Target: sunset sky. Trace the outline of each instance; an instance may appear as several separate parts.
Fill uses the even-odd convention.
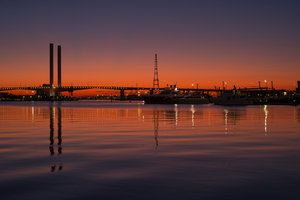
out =
[[[28,86],[39,85],[49,82],[49,42],[62,45],[62,71],[63,85],[93,85],[152,86],[153,74],[154,54],[158,53],[160,87],[177,82],[179,87],[189,87],[193,84],[199,84],[199,88],[212,88],[216,86],[221,86],[222,81],[228,82],[228,87],[235,85],[242,87],[256,86],[259,80],[273,81],[276,88],[295,89],[296,81],[300,79],[300,0],[96,0],[25,0],[0,0],[0,86]]]

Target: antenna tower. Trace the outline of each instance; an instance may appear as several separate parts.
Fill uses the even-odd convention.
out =
[[[153,84],[153,88],[154,92],[158,92],[159,90],[159,85],[158,70],[158,63],[157,54],[155,54],[155,58],[154,69],[154,75]]]

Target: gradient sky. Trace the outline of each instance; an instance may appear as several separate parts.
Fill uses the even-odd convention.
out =
[[[259,80],[273,80],[276,88],[294,89],[300,77],[300,0],[163,0],[34,0],[0,0],[0,86],[39,85],[49,82],[49,42],[62,45],[63,63],[63,85],[99,85],[152,86],[154,54],[158,52],[160,86],[177,82],[179,87],[186,87],[198,83],[200,88],[211,88],[215,86],[221,86],[221,81],[227,81],[230,88],[234,83],[241,87],[257,86]]]

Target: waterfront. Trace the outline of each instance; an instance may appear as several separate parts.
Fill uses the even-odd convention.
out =
[[[145,105],[141,103],[116,103],[92,101],[80,101],[76,102],[0,102],[0,176],[1,196],[5,199],[170,199],[298,199],[300,196],[298,192],[300,177],[300,106],[256,106],[228,107],[209,105]]]

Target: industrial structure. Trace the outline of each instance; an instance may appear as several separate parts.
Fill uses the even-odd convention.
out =
[[[153,87],[154,93],[157,93],[155,94],[159,93],[159,85],[158,70],[158,61],[157,54],[155,54],[154,67],[154,72]]]
[[[158,57],[155,53],[154,62],[154,68],[153,87],[129,87],[107,86],[62,86],[62,50],[61,45],[57,45],[57,85],[54,84],[54,76],[55,72],[54,67],[54,44],[50,42],[49,47],[49,84],[43,84],[42,86],[32,87],[0,87],[0,91],[21,90],[29,90],[36,91],[36,95],[44,97],[47,99],[57,99],[61,98],[61,92],[68,92],[73,96],[73,91],[80,90],[96,89],[107,90],[116,90],[120,92],[120,99],[125,99],[125,91],[149,91],[150,95],[154,95],[158,94],[162,91],[171,90],[175,90],[178,94],[178,92],[183,93],[195,92],[203,94],[212,92],[218,95],[228,92],[234,92],[234,94],[243,94],[248,97],[258,97],[260,100],[264,98],[266,99],[273,98],[273,99],[287,94],[287,90],[275,90],[273,86],[273,82],[271,82],[271,88],[265,87],[261,87],[260,82],[258,88],[251,88],[237,89],[236,87],[232,90],[226,88],[223,81],[223,88],[205,89],[199,89],[197,83],[197,88],[179,88],[175,85],[165,88],[160,88],[159,82],[158,71]],[[299,98],[300,94],[300,81],[298,81],[298,88],[294,91],[288,91],[288,93],[295,93]]]
[[[57,87],[54,86],[54,44],[52,43],[50,43],[49,48],[49,67],[50,71],[49,76],[50,74],[49,82],[50,80],[49,89],[49,95],[50,97],[55,96],[60,96],[60,90],[62,81],[61,80],[61,45],[58,45],[57,48]]]
[[[154,63],[154,72],[153,87],[129,87],[107,86],[62,86],[62,49],[61,45],[57,45],[57,85],[54,84],[54,76],[55,72],[54,67],[54,51],[55,47],[53,43],[49,43],[49,84],[43,84],[42,86],[28,87],[0,87],[0,91],[21,90],[29,90],[36,91],[36,95],[45,96],[52,98],[55,98],[61,96],[61,92],[69,92],[72,96],[73,91],[80,90],[94,89],[115,90],[119,90],[121,99],[125,99],[125,91],[136,91],[143,90],[148,91],[152,94],[156,94],[165,88],[160,88],[159,84],[158,69],[158,59],[157,54],[155,54]],[[186,91],[194,90],[204,92],[220,92],[220,89],[199,89],[185,88],[181,88],[177,90]]]

